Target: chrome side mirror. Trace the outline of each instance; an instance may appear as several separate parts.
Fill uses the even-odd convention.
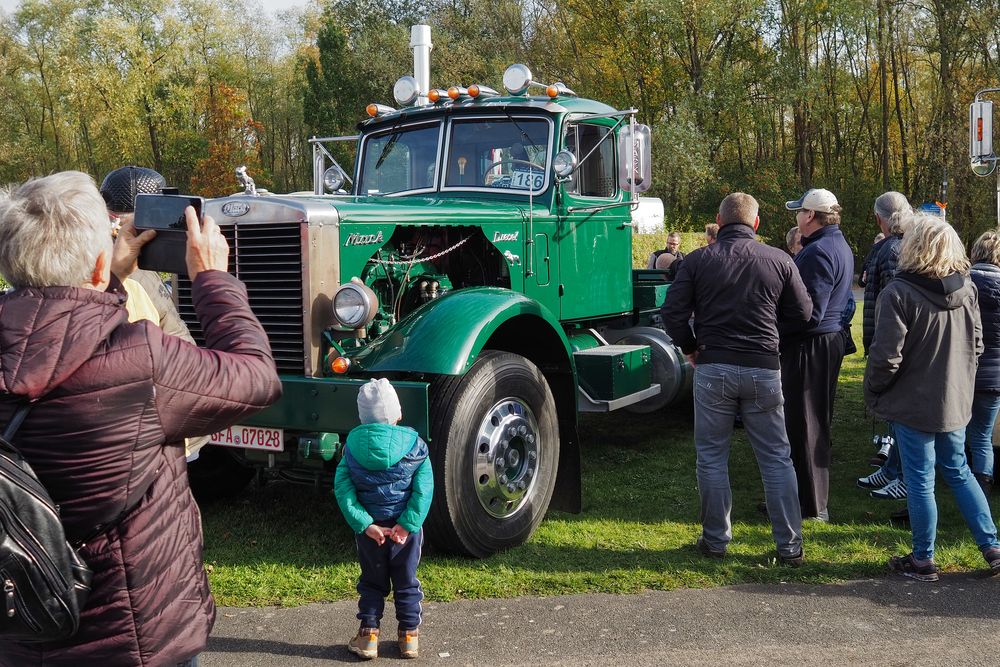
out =
[[[331,166],[324,172],[323,179],[324,186],[329,192],[334,193],[338,192],[342,187],[345,181],[344,173],[336,166]]]
[[[983,100],[970,103],[969,152],[972,172],[978,176],[987,176],[993,173],[996,168],[997,157],[993,154],[992,138],[992,123],[993,115],[992,102],[988,100]]]
[[[651,171],[651,132],[649,126],[640,124],[631,124],[623,126],[619,133],[618,146],[618,182],[621,189],[629,192],[638,193],[647,191],[652,186]]]

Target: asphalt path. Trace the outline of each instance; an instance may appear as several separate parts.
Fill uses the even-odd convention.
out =
[[[718,665],[879,665],[1000,665],[1000,578],[973,574],[945,574],[938,583],[924,584],[897,576],[832,585],[754,585],[622,595],[600,594],[425,604],[419,661],[398,659],[391,601],[388,605],[378,664],[492,665],[509,667],[535,665],[605,666]],[[215,629],[201,663],[204,667],[309,666],[359,661],[346,650],[346,642],[357,629],[354,600],[284,609],[220,608]]]

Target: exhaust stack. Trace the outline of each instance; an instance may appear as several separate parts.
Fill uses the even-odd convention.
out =
[[[420,92],[417,102],[420,106],[429,103],[427,95],[430,89],[430,53],[433,47],[431,40],[431,29],[429,25],[420,24],[411,27],[410,47],[413,51],[414,73]]]

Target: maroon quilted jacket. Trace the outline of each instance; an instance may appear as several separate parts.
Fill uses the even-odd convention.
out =
[[[0,642],[0,665],[5,667],[78,666],[120,667],[174,665],[202,652],[214,621],[215,611],[202,561],[201,520],[187,483],[182,438],[211,433],[273,403],[280,395],[280,385],[265,333],[248,307],[245,287],[229,274],[213,271],[198,274],[193,286],[194,305],[205,332],[207,349],[199,349],[145,321],[128,325],[120,294],[75,288],[21,289],[0,298],[0,424],[6,424],[20,399],[38,400],[14,440],[58,504],[70,542],[85,538],[104,527],[80,552],[94,572],[93,589],[83,613],[79,633],[66,642],[32,645]]]

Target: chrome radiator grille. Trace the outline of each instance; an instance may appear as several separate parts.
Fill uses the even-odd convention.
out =
[[[306,225],[292,222],[256,224],[252,223],[219,225],[230,246],[230,271],[246,285],[251,307],[267,333],[279,373],[303,374],[306,340],[304,328],[302,244]],[[178,276],[177,295],[179,312],[199,346],[204,346],[204,334],[195,314],[191,298],[191,284],[187,277]]]

